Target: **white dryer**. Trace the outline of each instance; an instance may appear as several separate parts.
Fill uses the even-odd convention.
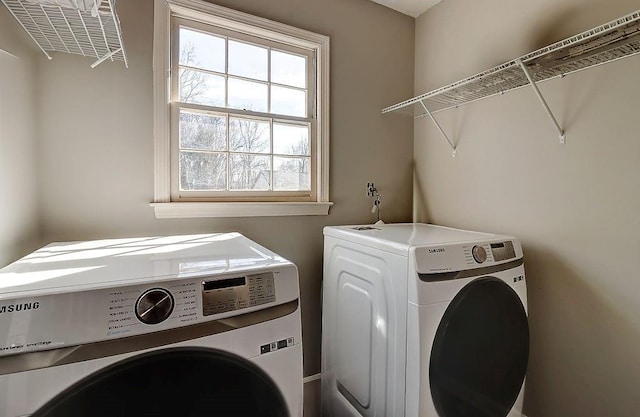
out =
[[[322,363],[322,416],[349,417],[357,416],[466,417],[521,417],[525,376],[528,361],[529,337],[526,308],[526,289],[521,245],[516,238],[422,224],[392,224],[388,225],[326,227],[324,250]]]
[[[298,277],[296,265],[237,233],[219,234],[121,239],[51,244],[0,270],[0,415],[7,417],[108,416],[302,416],[302,353]]]

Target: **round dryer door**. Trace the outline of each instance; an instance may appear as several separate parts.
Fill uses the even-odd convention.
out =
[[[238,356],[219,350],[200,348],[172,348],[143,354],[122,361],[90,375],[64,391],[35,413],[31,417],[54,417],[87,416],[95,417],[136,416],[171,417],[180,416],[200,417],[221,416],[251,416],[284,417],[289,416],[284,398],[270,377],[254,364]]]
[[[449,305],[437,330],[432,348],[429,373],[431,393],[434,405],[440,417],[506,417],[516,400],[523,383],[528,362],[529,344],[528,322],[524,307],[515,291],[503,281],[493,277],[484,277],[470,282],[459,292]]]

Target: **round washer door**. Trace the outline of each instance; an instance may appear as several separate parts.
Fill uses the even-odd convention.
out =
[[[516,400],[525,378],[529,349],[529,334],[527,316],[523,305],[515,291],[502,280],[491,277],[483,277],[470,282],[458,293],[448,306],[438,327],[432,348],[429,371],[430,387],[434,405],[440,417],[506,417]]]
[[[142,354],[112,365],[92,374],[70,387],[32,415],[32,417],[55,417],[88,416],[94,417],[133,416],[175,417],[246,416],[289,417],[285,401],[280,391],[268,375],[254,364],[243,358],[223,351],[201,348],[172,348]]]

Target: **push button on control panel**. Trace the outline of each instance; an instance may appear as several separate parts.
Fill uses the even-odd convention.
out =
[[[290,347],[294,345],[294,337],[289,337],[289,338],[276,341],[260,346],[260,354],[263,354],[276,351],[285,348]]]

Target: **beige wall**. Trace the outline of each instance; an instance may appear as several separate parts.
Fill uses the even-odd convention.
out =
[[[408,221],[411,217],[412,151],[412,120],[381,116],[380,109],[413,93],[413,46],[414,20],[366,0],[221,0],[218,4],[331,36],[331,199],[335,204],[328,216],[306,217],[157,220],[148,204],[153,199],[152,68],[153,2],[149,0],[119,0],[117,4],[130,63],[128,70],[120,63],[107,62],[91,70],[91,59],[56,53],[53,60],[40,62],[38,111],[42,128],[41,145],[41,208],[44,236],[47,241],[125,236],[224,231],[237,230],[290,259],[298,265],[301,280],[305,375],[317,373],[320,367],[320,334],[321,324],[320,293],[322,274],[322,229],[324,225],[372,222],[371,201],[365,195],[366,182],[374,179],[383,195],[383,218],[389,221]]]
[[[38,242],[38,224],[36,142],[36,121],[34,116],[36,67],[33,57],[34,47],[5,8],[0,6],[0,268],[29,251],[34,249]]]
[[[636,261],[640,252],[640,138],[638,126],[640,86],[640,55],[542,84],[541,89],[567,134],[567,145],[560,145],[555,130],[530,89],[522,89],[436,115],[458,144],[458,155],[454,160],[447,145],[427,119],[416,121],[414,150],[416,163],[414,201],[416,219],[447,225],[516,235],[523,240],[530,312],[531,352],[524,412],[531,417],[627,417],[639,414],[640,353],[640,284]],[[490,0],[480,1],[446,0],[416,20],[416,93],[421,93],[490,68],[538,48],[637,10],[637,0],[561,0],[522,1]]]

